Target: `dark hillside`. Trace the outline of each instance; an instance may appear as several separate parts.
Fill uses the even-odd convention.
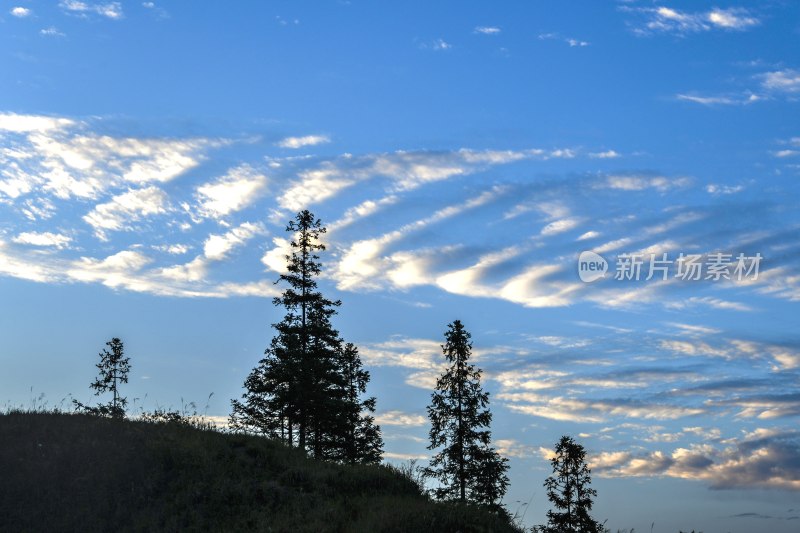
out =
[[[507,532],[517,531],[501,518],[479,509],[430,502],[414,483],[395,470],[384,466],[340,466],[308,459],[285,446],[262,438],[203,430],[184,425],[108,419],[83,415],[14,412],[0,416],[0,531],[13,533],[56,531],[347,531],[370,532],[478,531]]]

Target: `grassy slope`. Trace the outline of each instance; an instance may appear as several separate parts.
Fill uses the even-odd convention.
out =
[[[277,443],[257,437],[224,434],[177,425],[101,419],[82,415],[35,413],[0,414],[0,531],[26,532],[57,531],[377,531],[389,532],[466,531],[515,532],[504,520],[481,510],[431,502],[420,494],[415,484],[388,467],[346,467],[311,460]]]

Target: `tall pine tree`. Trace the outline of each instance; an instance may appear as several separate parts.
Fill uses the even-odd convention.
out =
[[[492,416],[488,407],[490,395],[482,390],[480,382],[482,371],[468,362],[472,350],[471,335],[458,320],[448,325],[448,330],[445,334],[446,343],[441,347],[450,366],[437,380],[428,412],[431,422],[429,450],[441,448],[431,459],[428,467],[423,470],[424,475],[439,482],[432,492],[437,499],[478,503],[498,510],[502,509],[500,502],[506,491],[508,480],[506,473],[508,469],[507,459],[501,457],[491,445],[490,425]]]
[[[322,271],[318,253],[326,248],[319,240],[326,230],[313,214],[306,210],[298,213],[286,228],[293,234],[291,254],[286,256],[288,270],[278,279],[289,287],[272,302],[286,311],[283,320],[273,325],[276,333],[264,357],[246,379],[242,400],[232,400],[233,410],[230,419],[233,428],[265,434],[307,451],[316,457],[343,461],[351,459],[343,450],[350,445],[352,412],[363,408],[358,399],[346,394],[350,381],[343,342],[330,321],[341,302],[327,299],[319,292],[316,280]],[[372,424],[371,430],[378,435],[377,456],[381,453],[380,429]],[[356,349],[351,348],[359,369],[361,364]],[[351,462],[364,462],[358,458]],[[365,390],[366,381],[360,392]]]

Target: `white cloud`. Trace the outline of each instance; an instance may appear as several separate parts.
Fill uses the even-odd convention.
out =
[[[254,237],[260,235],[264,235],[266,231],[262,224],[246,222],[222,235],[210,235],[204,243],[204,254],[207,259],[216,261],[225,259],[229,252],[235,248],[242,245]]]
[[[292,251],[290,240],[279,237],[273,237],[273,243],[274,247],[266,252],[261,259],[261,262],[269,269],[280,274],[286,272],[286,267],[287,263],[286,256],[291,255]]]
[[[456,151],[438,152],[419,151],[413,152],[406,151],[357,157],[346,154],[336,159],[324,161],[315,168],[304,168],[297,173],[299,179],[291,183],[278,198],[279,207],[293,212],[327,200],[356,184],[381,177],[387,178],[390,182],[389,192],[410,191],[422,185],[468,175],[495,166],[533,158],[545,159],[574,157],[575,153],[567,148],[547,152],[537,149],[518,151],[507,151],[490,150],[480,151],[461,149]]]
[[[765,488],[800,491],[800,438],[795,430],[766,429],[760,428],[739,438],[726,439],[722,447],[706,443],[677,448],[671,452],[658,451],[635,454],[628,452],[607,452],[591,458],[591,467],[598,475],[610,477],[662,476],[705,481],[713,488],[720,489],[745,488]]]
[[[640,35],[647,35],[657,33],[670,33],[682,35],[721,29],[731,31],[743,31],[760,24],[760,20],[754,16],[746,9],[734,7],[725,9],[714,8],[708,11],[696,12],[687,12],[664,6],[650,8],[622,7],[623,11],[637,13],[643,16],[644,20],[642,24],[634,25],[634,32]]]
[[[677,328],[683,332],[689,335],[695,336],[700,335],[707,335],[720,333],[722,331],[717,329],[699,325],[695,324],[690,324],[676,323],[668,323],[672,326]]]
[[[417,460],[425,460],[429,458],[429,456],[425,454],[401,453],[387,451],[383,453],[383,457],[387,459],[391,459],[404,461]]]
[[[44,28],[40,30],[40,34],[44,36],[55,37],[65,37],[65,34],[57,29],[55,26],[49,26],[51,27]]]
[[[609,150],[601,152],[591,153],[588,155],[592,158],[607,159],[612,159],[621,157],[621,154],[620,154],[614,150]]]
[[[727,97],[713,96],[709,97],[705,97],[693,95],[682,94],[678,94],[677,97],[679,100],[683,100],[698,103],[705,105],[724,104],[733,104],[736,102],[731,99]]]
[[[399,196],[392,194],[377,200],[367,200],[353,207],[348,208],[342,217],[328,225],[328,231],[333,232],[346,227],[358,221],[368,217],[376,213],[386,206],[394,204],[399,200]]]
[[[559,274],[563,271],[563,267],[559,265],[536,264],[531,266],[525,271],[506,281],[499,292],[500,298],[529,307],[551,307],[569,305],[573,294],[582,288],[581,283],[552,280],[553,275]]]
[[[660,192],[665,192],[671,189],[684,187],[691,183],[689,179],[684,177],[670,178],[662,176],[611,175],[607,177],[604,182],[601,182],[595,185],[596,188],[606,188],[630,191],[639,191],[647,189],[654,189]]]
[[[268,181],[266,177],[248,165],[243,165],[230,169],[226,175],[212,182],[199,186],[197,192],[200,214],[207,217],[222,218],[234,212],[239,211],[250,205],[265,191]]]
[[[630,401],[581,399],[561,396],[552,397],[532,392],[501,392],[495,397],[504,402],[507,408],[522,413],[554,420],[578,422],[600,422],[612,417],[664,420],[675,419],[701,414],[706,411],[702,408],[686,407],[674,405],[649,403],[638,403]]]
[[[733,186],[729,185],[719,184],[710,184],[706,186],[706,191],[710,194],[718,195],[721,194],[725,195],[738,193],[744,189],[744,187],[740,185]]]
[[[107,231],[131,230],[129,223],[138,221],[148,216],[166,213],[168,209],[168,202],[167,195],[160,189],[154,186],[141,189],[130,189],[126,192],[113,197],[109,202],[96,205],[91,212],[84,216],[83,220],[95,229],[95,233],[102,241],[107,239]]]
[[[727,29],[745,29],[759,24],[761,22],[756,18],[748,15],[747,10],[734,8],[728,9],[720,9],[716,8],[707,13],[707,19],[715,26]]]
[[[800,70],[792,69],[784,69],[784,70],[769,72],[761,75],[762,85],[765,89],[776,92],[795,93],[800,92]]]
[[[707,106],[730,105],[746,105],[759,101],[763,98],[753,93],[748,93],[740,95],[725,95],[703,96],[695,94],[686,94],[680,93],[675,96],[679,100],[695,103]]]
[[[64,118],[30,115],[0,114],[0,130],[14,134],[3,137],[3,146],[0,150],[0,193],[13,199],[36,190],[63,199],[74,197],[94,199],[104,192],[121,186],[128,182],[142,184],[155,181],[166,182],[174,179],[195,166],[203,159],[202,153],[206,148],[224,145],[229,141],[209,139],[191,139],[181,140],[159,139],[117,138],[87,132],[91,124]]]
[[[538,35],[538,40],[556,40],[561,41],[567,44],[571,47],[585,47],[590,45],[590,42],[574,38],[568,37],[562,37],[559,33],[551,32],[549,33],[543,33]]]
[[[5,131],[18,133],[41,132],[45,132],[64,128],[76,124],[72,120],[64,118],[56,118],[44,116],[30,115],[20,115],[12,113],[0,113],[0,130]]]
[[[424,426],[429,422],[426,416],[419,414],[408,413],[397,410],[375,413],[375,422],[382,426],[391,426],[414,427]]]
[[[680,309],[690,308],[694,306],[707,306],[715,309],[743,311],[752,311],[753,309],[748,305],[738,302],[728,301],[708,296],[704,297],[695,296],[680,300],[667,303],[667,308]]]
[[[139,292],[146,292],[149,285],[148,281],[135,275],[153,260],[138,251],[123,250],[101,260],[84,257],[77,261],[66,273],[69,278],[86,282],[99,282],[111,288],[124,288]]]
[[[434,40],[431,46],[432,50],[448,50],[452,48],[452,44],[447,42],[439,37],[438,39]]]
[[[62,234],[58,234],[50,232],[23,232],[13,238],[13,242],[27,245],[37,246],[63,248],[67,247],[72,240],[71,237]]]
[[[30,16],[33,12],[28,8],[19,6],[11,9],[9,13],[15,17],[24,18]]]
[[[391,258],[384,255],[384,251],[388,246],[401,240],[408,235],[432,225],[487,204],[505,192],[503,188],[496,187],[460,204],[449,206],[439,210],[430,216],[413,222],[375,238],[362,240],[354,242],[342,253],[341,258],[332,274],[339,288],[344,290],[363,289],[378,289],[387,279],[383,274],[390,270],[393,262]],[[400,256],[400,261],[408,258]]]
[[[569,38],[565,41],[569,44],[570,47],[583,47],[591,45],[588,41],[584,41],[571,38]]]
[[[169,245],[163,245],[153,246],[153,249],[172,255],[182,255],[186,253],[190,250],[190,246],[183,244],[173,244]]]
[[[501,33],[501,28],[494,26],[477,26],[474,30],[475,33],[487,35],[495,35]]]
[[[154,260],[137,249],[122,250],[103,258],[84,257],[74,260],[48,254],[45,262],[41,253],[22,248],[12,249],[0,239],[0,274],[41,283],[99,283],[116,290],[125,290],[164,296],[191,298],[225,298],[237,296],[268,298],[276,296],[279,292],[272,280],[260,280],[238,283],[225,281],[216,283],[206,279],[207,259],[201,256],[190,263],[173,268],[147,268]]]
[[[47,198],[32,198],[24,201],[22,206],[21,211],[26,218],[31,221],[44,220],[51,218],[54,214],[56,210],[55,206],[52,201]]]
[[[573,229],[580,224],[580,220],[576,218],[569,218],[558,220],[548,223],[541,231],[541,235],[546,236],[550,236],[559,234]]]
[[[326,135],[307,135],[309,136],[293,137],[287,137],[277,143],[277,145],[283,148],[298,149],[307,146],[314,146],[331,142],[330,138]]]
[[[520,442],[514,439],[496,439],[493,443],[497,451],[501,456],[506,457],[526,458],[535,457],[540,455],[540,448],[533,447]]]
[[[359,350],[365,364],[372,366],[388,366],[401,367],[419,370],[438,370],[446,363],[441,355],[442,351],[440,342],[434,340],[394,336],[390,340],[379,343],[361,345]]]
[[[55,280],[57,275],[49,265],[39,259],[29,260],[24,257],[19,257],[9,251],[7,245],[4,241],[0,240],[0,274],[26,280],[38,282],[49,282]]]
[[[579,236],[577,240],[580,241],[592,239],[600,236],[601,235],[599,232],[592,230],[586,232]]]
[[[101,4],[92,4],[77,0],[62,0],[58,5],[63,9],[68,12],[79,14],[85,16],[89,13],[94,13],[116,21],[124,17],[121,2],[112,2]]]

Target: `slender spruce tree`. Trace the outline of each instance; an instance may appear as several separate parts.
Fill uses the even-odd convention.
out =
[[[349,431],[353,410],[361,411],[362,407],[358,399],[346,394],[349,382],[348,367],[342,353],[353,353],[359,369],[361,364],[354,346],[349,352],[330,320],[342,302],[326,299],[318,289],[317,279],[321,272],[319,252],[326,250],[320,240],[326,229],[307,209],[298,213],[286,228],[292,234],[291,253],[286,255],[287,271],[277,280],[288,285],[281,296],[274,298],[273,304],[286,310],[281,322],[273,324],[276,333],[264,356],[245,381],[245,392],[240,400],[233,400],[230,421],[232,428],[264,434],[306,451],[315,457],[350,462],[352,457],[343,451],[353,445],[348,439],[357,433]],[[357,458],[352,462],[365,462]]]
[[[491,434],[489,428],[492,416],[488,408],[489,394],[482,390],[480,382],[482,371],[468,362],[472,350],[471,336],[459,320],[455,320],[446,331],[443,353],[449,365],[445,372],[438,378],[427,413],[431,421],[429,450],[442,448],[433,456],[423,474],[439,483],[431,492],[438,499],[477,503],[502,511],[500,502],[506,491],[508,480],[506,473],[508,469],[507,459],[501,457],[491,445]]]
[[[113,338],[106,343],[106,347],[99,353],[100,361],[96,366],[99,372],[97,377],[90,387],[95,390],[95,396],[110,392],[113,396],[107,404],[100,404],[94,407],[87,406],[76,400],[72,400],[76,409],[92,414],[117,418],[124,418],[128,399],[120,394],[119,385],[123,383],[128,383],[128,376],[131,367],[129,358],[124,356],[124,344],[119,338]]]
[[[345,407],[346,411],[344,432],[340,439],[342,443],[339,448],[342,454],[341,461],[351,464],[375,464],[380,462],[383,449],[383,441],[380,428],[375,422],[374,415],[376,403],[375,397],[363,398],[370,378],[369,372],[364,369],[356,346],[350,342],[343,346],[341,354],[341,366],[345,379],[345,387],[342,392],[345,399]]]
[[[590,470],[587,465],[585,448],[568,436],[563,436],[556,445],[555,454],[551,461],[553,475],[548,477],[544,483],[548,498],[556,509],[547,511],[548,524],[534,528],[534,532],[549,533],[603,533],[606,529],[589,515],[597,493],[595,489],[590,488],[591,480]]]

